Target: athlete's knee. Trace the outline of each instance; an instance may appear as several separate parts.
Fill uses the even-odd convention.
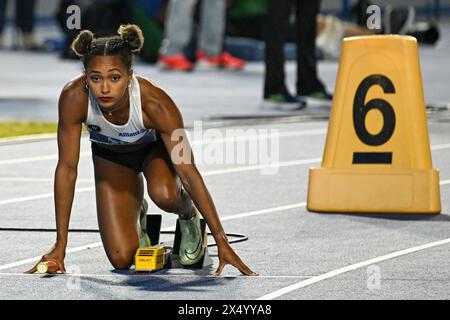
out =
[[[135,256],[135,250],[134,252],[132,251],[125,250],[121,251],[117,251],[110,255],[109,259],[112,265],[115,269],[121,269],[121,270],[125,269],[129,269],[133,264],[134,254]]]
[[[165,211],[174,213],[178,209],[179,205],[179,196],[177,193],[166,186],[157,186],[159,187],[154,187],[149,191],[149,195],[153,202],[161,209]]]

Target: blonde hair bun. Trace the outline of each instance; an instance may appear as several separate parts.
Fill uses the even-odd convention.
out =
[[[122,40],[126,42],[127,42],[133,53],[138,52],[140,51],[143,46],[144,40],[143,32],[142,31],[137,25],[132,24],[129,24],[125,25],[121,25],[118,30],[117,32]]]
[[[77,56],[82,57],[87,53],[91,44],[94,39],[94,35],[91,31],[87,30],[82,30],[74,40],[72,43],[71,47]]]

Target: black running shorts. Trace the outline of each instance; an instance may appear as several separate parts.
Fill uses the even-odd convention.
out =
[[[147,146],[141,149],[134,151],[123,153],[119,152],[115,152],[106,148],[100,146],[99,144],[92,142],[91,144],[92,154],[102,158],[124,166],[129,168],[133,170],[137,173],[141,173],[143,170],[143,164],[145,159],[152,149],[155,143],[151,143]]]

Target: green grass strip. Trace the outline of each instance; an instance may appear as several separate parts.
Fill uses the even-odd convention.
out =
[[[0,121],[0,138],[6,138],[19,136],[30,135],[42,134],[57,133],[57,123],[52,122],[30,121]]]

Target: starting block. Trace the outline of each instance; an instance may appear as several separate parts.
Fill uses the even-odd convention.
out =
[[[205,248],[205,252],[202,258],[196,263],[192,265],[186,266],[180,264],[179,259],[179,252],[181,241],[181,235],[179,219],[177,219],[175,235],[174,244],[172,253],[171,258],[171,268],[197,269],[201,269],[205,267],[213,264],[212,260],[209,256],[207,248],[207,239],[206,224],[204,219],[200,219],[200,226],[202,234],[203,245]]]
[[[343,42],[335,91],[330,116],[326,141],[321,167],[310,169],[308,190],[307,207],[309,211],[320,212],[337,212],[426,213],[435,214],[441,212],[439,176],[439,172],[432,167],[426,112],[418,54],[417,42],[414,37],[393,35],[376,35],[345,38]]]
[[[190,269],[201,269],[212,265],[213,262],[208,253],[207,244],[207,239],[206,224],[204,220],[200,218],[200,224],[202,235],[202,240],[205,247],[205,252],[202,258],[195,264],[187,266],[182,265],[179,261],[179,250],[181,242],[181,234],[179,220],[177,219],[174,241],[172,245],[159,242],[162,216],[149,214],[147,217],[147,233],[150,239],[151,247],[138,249],[135,256],[135,272],[151,272],[163,269],[177,268]]]

